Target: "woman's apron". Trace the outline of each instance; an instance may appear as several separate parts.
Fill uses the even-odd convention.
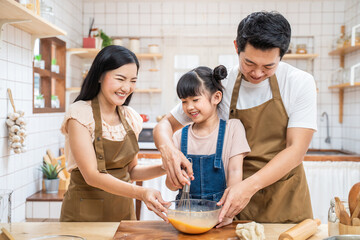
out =
[[[220,120],[219,127],[216,150],[216,154],[206,155],[196,155],[188,154],[187,150],[188,146],[188,137],[189,125],[188,125],[182,129],[181,142],[181,150],[184,155],[191,161],[193,169],[195,179],[191,182],[190,193],[189,192],[190,198],[197,199],[205,199],[215,201],[219,201],[221,198],[226,188],[226,181],[224,167],[222,157],[224,138],[226,127],[226,123],[224,120]],[[176,198],[180,199],[182,192],[181,188]]]
[[[136,220],[133,202],[133,199],[112,194],[88,185],[77,167],[71,173],[70,185],[63,200],[60,221],[95,222],[118,222],[122,220]],[[93,112],[93,116],[95,121],[95,139],[93,143],[96,155],[98,171],[104,174],[109,174],[125,182],[130,182],[130,177],[128,171],[128,165],[135,157],[139,150],[137,139],[135,134],[127,122],[119,107],[117,109],[121,122],[126,130],[126,134],[123,141],[111,141],[102,137],[102,123],[99,103],[97,98],[94,98],[91,104]]]
[[[282,101],[276,77],[275,75],[271,76],[269,80],[273,98],[260,105],[252,108],[240,110],[236,109],[237,102],[242,78],[239,72],[233,90],[230,107],[230,113],[229,118],[240,119],[244,126],[246,131],[246,135],[251,151],[244,159],[243,170],[244,179],[248,178],[262,168],[281,151],[286,148],[286,137],[288,121],[288,116]],[[309,191],[303,165],[302,163],[276,182],[265,188],[260,190],[251,198],[249,203],[235,218],[239,220],[252,220],[257,222],[270,223],[296,223],[308,218],[313,218]]]

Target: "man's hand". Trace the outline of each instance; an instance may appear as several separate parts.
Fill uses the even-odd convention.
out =
[[[192,180],[194,179],[193,174],[192,166],[188,159],[182,154],[182,152],[175,147],[172,137],[175,131],[180,129],[184,126],[178,122],[171,114],[167,114],[155,127],[153,132],[154,137],[154,141],[161,154],[164,169],[166,170],[169,180],[170,184],[177,188],[182,188],[186,184],[190,184],[188,177]],[[186,170],[187,176],[182,175],[182,170]]]
[[[222,222],[224,218],[231,218],[231,219],[246,207],[246,206],[249,202],[251,198],[255,193],[252,189],[250,189],[248,183],[247,185],[246,181],[242,181],[232,186],[227,188],[224,193],[217,205],[223,205],[223,206],[219,215],[219,222]]]
[[[169,183],[179,189],[183,187],[186,184],[190,185],[189,179],[194,180],[193,174],[192,165],[189,161],[183,154],[182,152],[175,148],[168,146],[164,146],[160,148],[164,168],[167,172],[167,176]]]

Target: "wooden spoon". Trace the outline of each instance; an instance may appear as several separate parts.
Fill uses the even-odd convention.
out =
[[[341,223],[345,225],[351,225],[351,219],[347,212],[346,212],[345,208],[343,204],[338,197],[335,197],[335,208],[337,208],[340,213],[339,212],[340,219],[339,217],[340,223]]]
[[[357,201],[357,205],[353,212],[351,216],[351,219],[356,218],[360,217],[359,216],[360,210],[360,195],[358,195]]]
[[[351,189],[350,189],[348,198],[350,214],[353,215],[353,213],[356,207],[358,202],[358,198],[360,197],[360,182],[359,182],[355,184],[354,184]]]

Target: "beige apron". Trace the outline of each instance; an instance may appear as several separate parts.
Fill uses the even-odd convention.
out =
[[[251,151],[244,159],[243,170],[245,179],[252,175],[262,168],[276,155],[281,151],[286,148],[286,137],[288,118],[285,108],[282,101],[276,77],[275,75],[271,76],[269,80],[273,98],[260,105],[252,108],[241,110],[236,109],[237,102],[242,78],[239,72],[233,90],[230,107],[230,119],[240,119],[244,126],[246,131],[246,135]],[[248,205],[235,218],[239,220],[251,220],[264,223],[296,223],[308,218],[313,218],[309,192],[303,165],[302,163],[279,180],[271,185],[257,192],[251,199]]]
[[[112,194],[88,185],[85,181],[78,168],[75,168],[71,173],[71,178],[68,190],[65,194],[62,205],[60,221],[99,222],[118,222],[122,220],[136,220],[133,202],[133,199]],[[96,153],[98,169],[101,173],[107,173],[125,182],[130,182],[128,170],[128,165],[135,157],[139,150],[137,139],[135,134],[127,122],[119,107],[117,110],[121,121],[127,134],[125,136],[123,141],[111,141],[102,137],[102,123],[99,103],[97,97],[92,100],[93,115],[95,122],[95,133],[94,148]]]

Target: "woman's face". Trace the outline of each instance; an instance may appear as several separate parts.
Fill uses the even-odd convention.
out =
[[[131,63],[122,66],[116,69],[106,72],[101,80],[101,88],[100,92],[104,97],[107,101],[109,103],[113,105],[117,105],[118,106],[123,105],[128,96],[135,90],[137,78],[137,67],[135,63]]]

